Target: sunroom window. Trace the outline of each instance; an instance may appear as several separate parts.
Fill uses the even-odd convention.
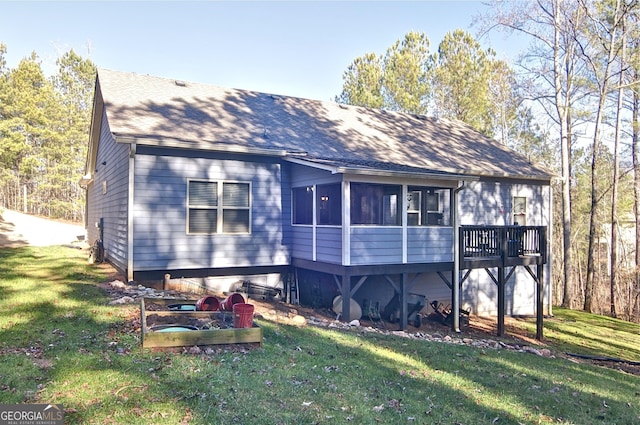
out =
[[[321,225],[342,225],[342,204],[341,183],[312,186],[299,187],[293,189],[293,213],[292,224],[309,225],[313,224],[313,201],[315,195],[316,203],[316,224]]]
[[[400,215],[402,187],[398,185],[390,185],[359,183],[351,183],[351,194],[350,192],[351,203],[350,207],[351,213],[351,224],[358,225],[401,225],[401,215]]]
[[[423,187],[415,186],[409,186],[407,194],[407,224],[410,226],[435,226],[439,225],[446,226],[450,226],[450,196],[451,190],[446,188]]]
[[[322,225],[342,225],[342,208],[341,183],[336,184],[318,185],[317,188],[317,224]]]
[[[187,229],[187,234],[213,234],[217,233],[240,234],[250,233],[250,183],[244,182],[210,181],[188,180],[187,208],[188,212]]]
[[[293,211],[292,224],[309,225],[313,224],[313,202],[314,190],[313,186],[297,187],[293,189]]]

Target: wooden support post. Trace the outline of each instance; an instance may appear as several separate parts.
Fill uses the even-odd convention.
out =
[[[406,330],[408,326],[408,315],[407,294],[408,290],[407,289],[408,273],[402,273],[400,280],[400,291],[399,295],[400,313],[400,326],[402,330]]]
[[[505,306],[505,271],[504,267],[498,267],[498,280],[497,284],[498,288],[498,297],[497,328],[497,336],[504,336],[504,328]]]
[[[351,277],[349,273],[344,273],[342,276],[342,321],[350,322],[351,290]]]
[[[541,264],[537,264],[537,277],[536,281],[537,285],[536,325],[536,339],[542,342],[543,338],[543,323],[544,293],[544,285],[543,270],[544,266]]]

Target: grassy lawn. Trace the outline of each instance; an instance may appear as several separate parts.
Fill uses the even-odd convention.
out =
[[[108,298],[95,284],[106,279],[105,270],[86,264],[86,252],[63,247],[0,249],[0,403],[63,403],[67,424],[420,424],[640,424],[640,376],[560,358],[546,358],[532,354],[408,339],[385,335],[307,326],[299,328],[258,320],[265,333],[263,347],[217,346],[196,355],[184,350],[142,350],[133,320],[138,317],[138,306],[108,306]],[[558,309],[555,318],[545,321],[545,333],[551,350],[640,360],[639,327],[625,322]]]

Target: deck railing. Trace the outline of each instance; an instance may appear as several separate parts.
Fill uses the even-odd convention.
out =
[[[539,256],[546,259],[547,247],[546,226],[487,226],[465,225],[460,227],[460,251],[462,259],[494,258],[499,257],[504,259],[528,256]]]

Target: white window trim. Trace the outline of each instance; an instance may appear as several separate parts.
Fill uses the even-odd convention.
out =
[[[516,217],[524,217],[524,224],[519,224],[527,226],[527,218],[528,200],[526,196],[520,196],[514,195],[512,201],[512,221],[511,225],[515,225]],[[521,199],[525,202],[522,210],[522,212],[516,211],[516,199]]]
[[[252,195],[252,184],[250,181],[228,180],[188,179],[186,187],[186,221],[185,223],[187,235],[248,235],[252,233],[252,206],[253,202]],[[189,205],[189,183],[194,182],[217,183],[217,193],[218,205],[214,207],[210,206]],[[190,214],[191,209],[213,209],[217,210],[216,233],[210,233],[190,232],[189,226]],[[238,207],[234,206],[226,207],[223,204],[223,185],[226,183],[234,183],[247,184],[249,187],[249,194],[248,207]],[[223,214],[225,210],[248,210],[249,214],[248,232],[223,232]]]

